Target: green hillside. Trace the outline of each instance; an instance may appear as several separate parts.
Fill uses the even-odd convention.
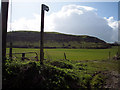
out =
[[[106,42],[95,37],[93,37],[85,35],[71,35],[55,32],[45,32],[44,35],[44,47],[47,48],[88,48],[86,49],[91,48],[110,48],[110,45],[106,43]],[[40,32],[34,31],[15,31],[11,32],[8,32],[7,35],[7,47],[9,47],[9,43],[12,42],[13,42],[13,47],[22,48],[39,48],[40,44]]]

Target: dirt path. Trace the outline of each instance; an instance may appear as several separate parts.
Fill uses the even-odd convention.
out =
[[[114,88],[118,90],[120,90],[120,74],[119,73],[115,71],[110,71],[112,72],[106,72],[104,73],[107,77],[106,83],[104,87],[105,88]]]

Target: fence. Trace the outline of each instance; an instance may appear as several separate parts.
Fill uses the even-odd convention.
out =
[[[39,61],[38,58],[38,54],[35,52],[23,52],[25,53],[12,53],[12,57],[8,59],[14,60],[13,59],[14,57],[14,59],[18,58],[22,60],[22,61],[27,60],[34,60]],[[33,53],[36,55],[34,57]],[[32,55],[27,55],[27,54],[31,54]],[[9,55],[8,53],[7,55]]]

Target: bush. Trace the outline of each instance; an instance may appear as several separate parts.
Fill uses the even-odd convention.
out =
[[[50,63],[52,64],[51,65],[62,68],[72,69],[73,68],[72,64],[63,62],[58,61],[54,61]]]
[[[53,66],[49,65],[39,66],[34,62],[30,62],[29,64],[25,64],[24,66],[24,64],[20,66],[16,66],[12,65],[7,67],[7,70],[6,77],[3,81],[3,89],[6,88],[39,88],[44,90],[45,89],[52,89],[73,88],[77,88],[78,84],[79,86],[78,80],[79,82],[79,78],[74,75],[64,71],[64,70],[56,68]],[[8,72],[11,71],[10,73]],[[8,77],[9,75],[9,79]]]
[[[103,88],[104,80],[103,76],[100,74],[98,74],[94,76],[91,82],[91,87],[94,88]]]

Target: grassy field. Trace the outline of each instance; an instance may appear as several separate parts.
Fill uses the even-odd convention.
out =
[[[44,65],[44,69],[40,64],[40,63],[35,61],[35,62],[37,66],[34,67],[30,64],[28,64],[32,62],[27,60],[23,61],[20,60],[21,55],[15,55],[20,58],[17,59],[19,60],[13,60],[10,64],[8,59],[6,65],[8,67],[6,70],[8,74],[8,75],[13,76],[15,75],[17,77],[13,77],[13,80],[11,80],[5,81],[4,87],[5,86],[6,88],[6,83],[10,83],[8,82],[14,83],[9,87],[13,87],[17,86],[22,87],[21,85],[24,85],[23,82],[27,82],[25,84],[29,87],[31,86],[31,83],[27,83],[30,82],[34,82],[34,79],[32,79],[32,78],[36,78],[38,77],[35,73],[32,73],[36,70],[40,70],[43,74],[39,74],[39,77],[41,76],[45,78],[44,80],[39,80],[38,78],[37,82],[44,81],[40,84],[39,88],[42,84],[43,87],[42,83],[45,82],[45,85],[49,85],[44,87],[46,88],[46,87],[50,88],[51,86],[58,89],[65,85],[66,88],[75,88],[77,89],[81,87],[82,88],[104,88],[104,86],[108,87],[108,86],[112,88],[115,87],[113,83],[118,84],[118,82],[114,80],[120,80],[116,77],[120,76],[117,74],[120,73],[120,69],[119,67],[120,61],[118,60],[114,60],[113,58],[116,54],[118,52],[118,48],[117,47],[113,47],[109,49],[46,49],[44,50],[45,56]],[[41,50],[37,49],[13,48],[13,53],[33,52],[37,52],[39,57],[40,51]],[[26,57],[30,58],[31,56],[35,56],[35,54],[26,54]],[[32,83],[33,87],[38,87],[36,83]],[[108,59],[109,55],[109,51],[111,59],[110,60]],[[21,84],[17,84],[14,82],[21,82]],[[9,53],[9,49],[7,47],[7,53]],[[66,58],[65,60],[64,54],[65,52],[67,60]],[[29,74],[28,74],[24,73],[27,72],[28,69],[29,73]],[[26,79],[31,80],[32,81],[25,81]],[[113,77],[114,79],[113,81],[111,81]],[[110,82],[106,82],[107,79]],[[34,71],[34,68],[38,68],[36,69]],[[31,75],[31,78],[28,77]],[[39,71],[36,71],[38,73]],[[25,79],[23,78],[24,76],[25,78]],[[23,69],[20,68],[22,67]]]
[[[110,57],[112,58],[117,53],[118,49],[117,47],[112,47],[114,48],[106,49],[46,49],[44,50],[45,58],[45,59],[49,59],[54,60],[58,59],[58,60],[66,58],[64,56],[64,52],[66,55],[66,57],[68,60],[80,61],[79,60],[81,61],[86,60],[107,60],[109,56],[109,51],[110,53]],[[40,55],[40,51],[39,49],[35,49],[19,48],[13,48],[13,53],[17,53],[32,52],[37,52],[38,54],[39,57]],[[28,58],[32,56],[35,56],[35,54],[26,54],[26,55]],[[16,56],[21,57],[21,56],[20,54],[16,54]],[[7,55],[9,52],[9,48],[7,48]]]

